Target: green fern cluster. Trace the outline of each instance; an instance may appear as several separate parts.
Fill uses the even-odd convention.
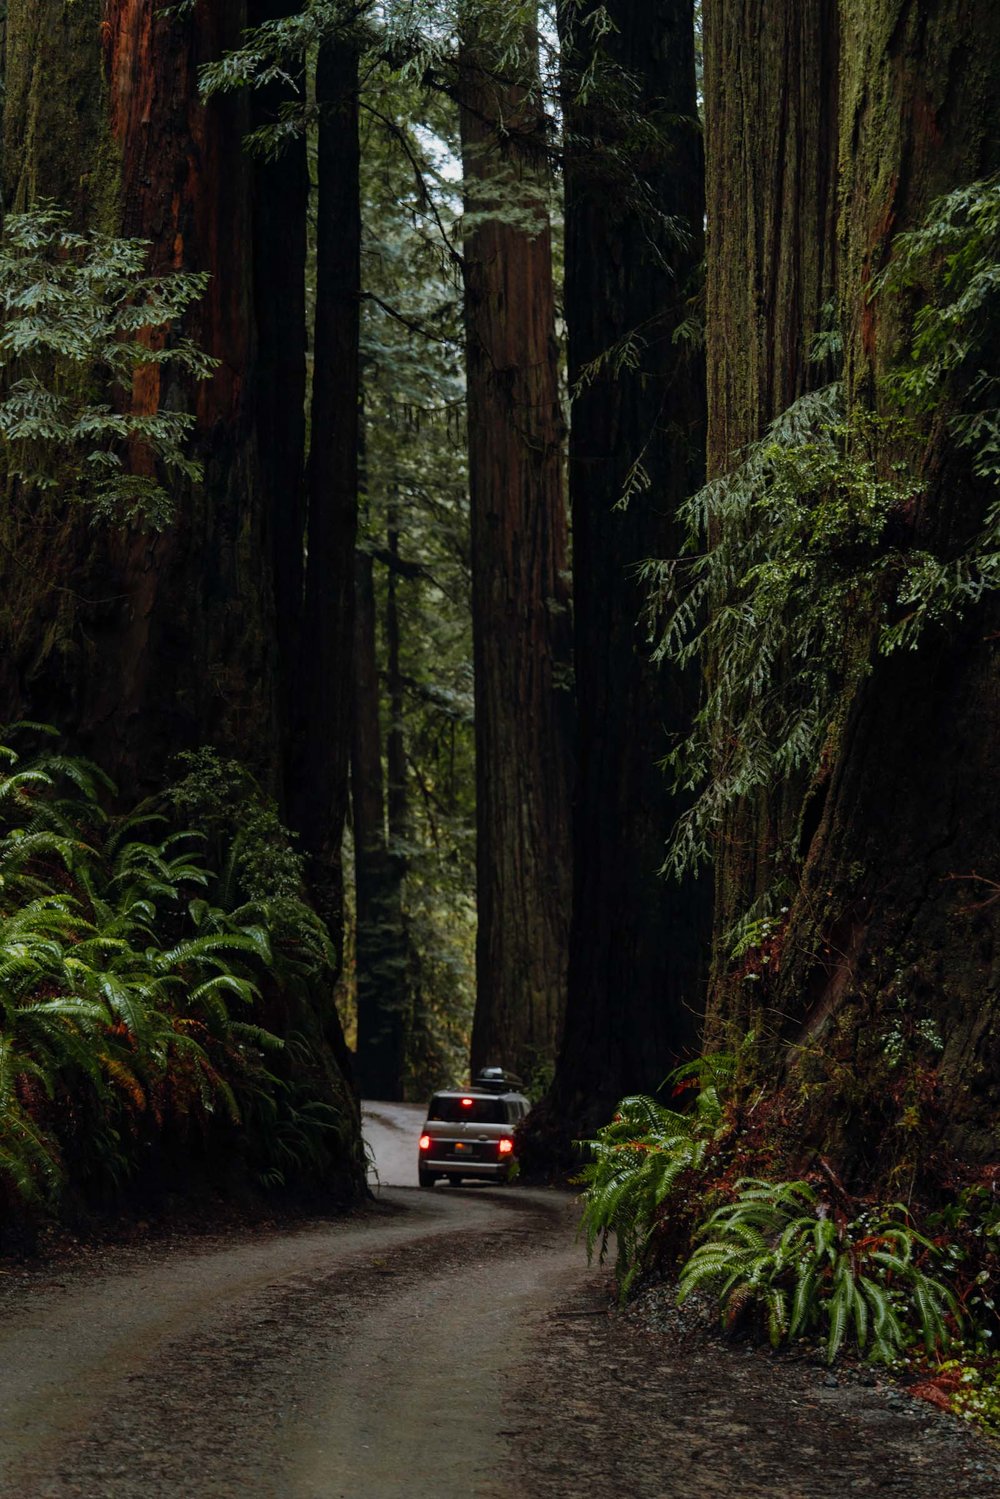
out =
[[[694,1105],[688,1113],[678,1113],[641,1094],[621,1101],[614,1120],[584,1144],[589,1157],[578,1178],[584,1187],[582,1226],[589,1258],[597,1246],[603,1263],[612,1233],[616,1240],[616,1275],[620,1296],[624,1300],[639,1274],[648,1268],[667,1202],[685,1172],[701,1170],[723,1118],[720,1090],[730,1078],[735,1060],[727,1053],[694,1062],[672,1074],[671,1080],[679,1087],[691,1082],[698,1084]]]
[[[294,1042],[273,1034],[253,1013],[327,956],[314,914],[305,909],[299,923],[289,899],[275,917],[265,900],[241,898],[238,870],[230,859],[220,872],[205,861],[202,835],[169,829],[165,812],[147,804],[127,819],[112,819],[103,806],[110,785],[93,764],[52,751],[29,759],[0,746],[0,1201],[53,1205],[67,1185],[82,1195],[119,1190],[167,1140],[238,1151],[265,1185],[323,1175],[325,1152],[342,1148],[347,1115],[301,1085],[309,1067],[274,1066]],[[49,733],[38,726],[18,726],[19,735]]]
[[[716,1210],[697,1233],[702,1240],[681,1271],[679,1301],[706,1287],[717,1297],[725,1320],[730,1324],[747,1308],[763,1308],[772,1346],[818,1330],[825,1335],[827,1359],[832,1363],[848,1338],[872,1361],[889,1362],[897,1358],[916,1334],[930,1352],[949,1343],[948,1317],[958,1321],[957,1302],[948,1287],[924,1268],[937,1256],[934,1245],[911,1227],[905,1208],[895,1203],[881,1219],[862,1218],[845,1223],[832,1216],[809,1183],[799,1181],[776,1183],[747,1178],[737,1183],[737,1200]]]

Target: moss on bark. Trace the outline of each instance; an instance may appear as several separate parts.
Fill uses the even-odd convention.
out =
[[[1000,739],[1000,701],[996,688],[1000,605],[989,597],[962,619],[928,629],[917,651],[874,660],[873,671],[850,706],[831,770],[829,789],[790,918],[780,975],[770,996],[784,1037],[790,1078],[809,1098],[809,1137],[840,1150],[866,1174],[884,1169],[904,1176],[925,1164],[937,1146],[980,1161],[995,1156],[1000,1081],[1000,907],[982,903],[975,877],[1000,873],[1000,795],[994,764]],[[893,235],[920,222],[937,196],[1000,168],[1000,21],[990,0],[939,0],[918,6],[901,0],[842,0],[844,54],[841,97],[842,283],[848,394],[853,405],[882,404],[885,378],[908,327],[913,309],[897,298],[871,295],[871,281],[890,257]],[[957,448],[946,423],[938,421],[907,454],[924,487],[911,525],[914,546],[945,546],[978,526],[994,492],[972,476],[968,456]],[[900,453],[884,452],[887,467]]]
[[[69,209],[77,223],[113,232],[119,228],[121,209],[121,159],[109,127],[107,87],[100,63],[104,0],[8,0],[4,48],[5,93],[3,111],[4,198],[6,209],[18,212],[48,198]]]
[[[737,466],[747,445],[760,438],[770,422],[800,396],[832,379],[831,368],[811,360],[812,339],[832,315],[837,279],[837,85],[840,38],[836,0],[704,0],[708,247],[707,263],[708,477],[713,478]],[[710,1036],[736,1016],[743,1026],[752,1018],[738,987],[730,981],[726,934],[787,868],[807,786],[798,781],[770,794],[744,799],[730,809],[718,834],[715,876],[715,957],[708,1007]]]

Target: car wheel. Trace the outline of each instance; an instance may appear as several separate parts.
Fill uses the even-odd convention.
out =
[[[419,1182],[420,1188],[431,1188],[435,1181],[435,1175],[431,1172],[421,1168],[418,1170]]]

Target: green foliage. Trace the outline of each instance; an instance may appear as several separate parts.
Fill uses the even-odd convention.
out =
[[[660,658],[702,664],[703,699],[691,734],[667,762],[691,804],[674,830],[665,865],[677,875],[706,861],[727,807],[815,769],[829,731],[877,655],[918,647],[928,627],[954,620],[1000,584],[1000,499],[988,497],[1000,470],[1000,340],[1000,186],[994,180],[961,189],[936,203],[921,228],[896,238],[890,263],[872,294],[895,299],[910,334],[903,355],[878,394],[894,415],[845,408],[840,384],[805,395],[783,412],[733,470],[709,482],[684,508],[687,543],[683,556],[645,567],[651,590],[650,619]],[[921,470],[921,435],[938,420],[946,422],[986,495],[978,517],[957,520],[936,539],[917,523],[926,480]],[[839,356],[838,334],[827,329],[813,351],[820,360]]]
[[[929,1230],[941,1244],[947,1270],[959,1288],[961,1304],[970,1325],[969,1341],[974,1352],[987,1355],[1000,1334],[1000,1309],[997,1297],[1000,1286],[1000,1201],[997,1194],[998,1167],[984,1169],[980,1178],[959,1187],[951,1200],[938,1207],[927,1219]]]
[[[458,112],[448,96],[427,90],[408,71],[383,62],[367,73],[367,107],[362,113],[363,275],[362,343],[366,469],[361,524],[362,544],[373,554],[380,657],[385,663],[384,746],[396,737],[395,758],[385,768],[390,804],[389,852],[404,872],[402,899],[409,954],[405,984],[413,1018],[405,1066],[407,1096],[423,1097],[445,1079],[458,1081],[466,1071],[474,996],[475,926],[473,701],[461,273],[456,251],[461,201],[454,175],[458,150]],[[406,777],[393,783],[403,757]]]
[[[819,1329],[825,1336],[827,1359],[832,1363],[849,1337],[872,1361],[889,1362],[898,1357],[915,1335],[922,1339],[928,1352],[947,1345],[950,1334],[945,1318],[957,1319],[958,1307],[952,1291],[924,1268],[938,1257],[934,1245],[912,1228],[905,1208],[896,1203],[881,1217],[865,1215],[847,1223],[834,1216],[806,1181],[776,1183],[747,1178],[737,1182],[737,1200],[715,1210],[697,1234],[701,1241],[680,1273],[679,1298],[682,1302],[698,1288],[709,1287],[717,1297],[725,1320],[731,1324],[747,1308],[763,1308],[772,1346]]]
[[[691,1106],[681,1113],[642,1096],[624,1099],[612,1122],[585,1144],[589,1157],[580,1178],[584,1188],[582,1228],[588,1252],[605,1258],[612,1233],[617,1239],[616,1276],[623,1300],[642,1274],[679,1265],[678,1301],[706,1291],[717,1299],[725,1325],[732,1327],[743,1315],[761,1316],[773,1346],[806,1337],[821,1339],[830,1363],[850,1343],[873,1362],[895,1362],[920,1343],[931,1361],[949,1348],[966,1349],[971,1368],[987,1370],[991,1338],[998,1325],[994,1297],[1000,1241],[993,1185],[996,1168],[986,1168],[943,1207],[924,1214],[927,1232],[917,1230],[909,1209],[897,1202],[876,1210],[858,1202],[850,1215],[842,1207],[853,1202],[836,1182],[833,1197],[824,1197],[810,1181],[772,1179],[775,1165],[789,1153],[779,1142],[790,1121],[756,1090],[752,1103],[740,1095],[755,1039],[750,1035],[737,1052],[701,1057],[670,1075],[675,1095],[692,1094]]]
[[[293,837],[281,822],[274,800],[264,795],[250,773],[239,762],[219,756],[212,748],[205,747],[176,756],[176,769],[183,774],[166,790],[166,798],[178,817],[196,825],[210,844],[214,863],[222,870],[222,891],[228,900],[276,901],[301,899],[304,891],[303,860],[294,847]]]
[[[868,668],[868,625],[907,562],[894,538],[893,523],[913,497],[914,487],[901,469],[881,478],[880,449],[897,436],[896,424],[871,416],[847,422],[842,415],[840,387],[833,386],[801,398],[772,425],[765,439],[751,448],[742,467],[711,482],[686,504],[682,517],[689,533],[687,556],[645,568],[661,628],[657,654],[685,664],[697,659],[706,667],[703,698],[690,736],[669,759],[679,786],[695,798],[674,831],[666,864],[677,875],[709,858],[713,834],[728,805],[815,763],[840,695]]]
[[[286,99],[276,118],[250,136],[250,148],[274,158],[292,138],[304,135],[313,161],[324,108],[316,93],[317,60],[323,45],[351,45],[359,50],[362,219],[363,476],[359,542],[374,558],[379,657],[387,690],[383,726],[389,806],[389,854],[401,879],[407,955],[399,993],[413,1019],[407,1061],[406,1091],[415,1096],[465,1072],[474,998],[475,922],[473,709],[461,243],[464,232],[482,215],[536,229],[553,190],[545,170],[525,191],[516,170],[498,191],[497,181],[511,166],[511,142],[523,128],[518,109],[500,111],[495,155],[486,187],[462,180],[457,98],[460,38],[490,60],[476,82],[535,102],[541,85],[548,121],[556,91],[554,27],[537,28],[538,9],[526,0],[498,6],[479,0],[394,0],[378,5],[348,0],[306,0],[291,13],[246,31],[239,46],[201,71],[203,94],[282,84]],[[340,994],[348,1028],[354,971],[349,931]],[[529,145],[540,165],[548,140],[532,118]]]
[[[921,226],[894,239],[892,260],[873,288],[873,295],[904,297],[916,301],[909,346],[889,381],[890,392],[908,412],[931,415],[944,406],[954,437],[972,454],[974,473],[990,480],[1000,479],[1000,373],[997,368],[1000,321],[1000,181],[994,178],[964,186],[934,203]]]
[[[1000,1438],[1000,1360],[995,1359],[986,1363],[966,1364],[947,1362],[940,1367],[944,1372],[954,1368],[958,1373],[960,1383],[952,1398],[952,1410],[995,1439]]]
[[[204,294],[208,278],[200,274],[148,273],[148,243],[70,229],[67,215],[54,206],[6,217],[0,246],[0,429],[8,481],[34,492],[57,491],[63,500],[86,504],[92,513],[118,521],[140,520],[161,527],[170,518],[171,502],[166,485],[179,477],[198,479],[201,471],[185,454],[184,444],[195,419],[188,414],[147,399],[132,399],[135,380],[155,372],[181,371],[197,379],[206,378],[216,365],[190,340],[171,332],[186,310]]]
[[[584,1186],[582,1228],[589,1258],[599,1242],[602,1263],[605,1257],[612,1232],[617,1242],[616,1275],[621,1299],[625,1298],[638,1276],[649,1267],[665,1205],[686,1172],[701,1172],[723,1118],[720,1091],[731,1079],[735,1059],[726,1053],[700,1059],[672,1074],[670,1079],[679,1089],[695,1083],[697,1091],[691,1111],[678,1113],[643,1095],[623,1099],[612,1122],[583,1144],[590,1155],[577,1180]]]
[[[25,759],[5,745],[0,757],[0,1199],[55,1205],[66,1187],[84,1196],[120,1190],[151,1152],[173,1139],[240,1153],[263,1182],[321,1180],[333,1155],[346,1149],[347,1118],[286,1073],[279,1076],[272,1060],[291,1047],[251,1017],[269,990],[283,990],[327,956],[312,913],[295,923],[287,895],[274,902],[246,899],[239,849],[227,848],[220,868],[205,860],[207,841],[201,834],[171,830],[164,812],[147,806],[125,819],[111,818],[100,799],[108,784],[95,766],[54,751]],[[250,881],[260,876],[260,854],[246,865]]]

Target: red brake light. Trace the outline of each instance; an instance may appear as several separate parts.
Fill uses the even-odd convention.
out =
[[[431,1141],[430,1136],[424,1133],[419,1140],[419,1149],[422,1151],[426,1151],[430,1149]]]
[[[512,1138],[501,1138],[499,1141],[499,1154],[504,1155],[511,1154],[514,1147]]]
[[[473,1099],[471,1098],[463,1097],[461,1100],[461,1107],[472,1107],[473,1103]]]

